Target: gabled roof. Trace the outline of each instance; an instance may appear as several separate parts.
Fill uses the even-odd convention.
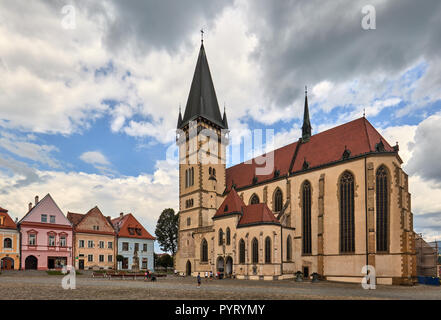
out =
[[[142,239],[155,240],[156,238],[151,235],[133,215],[130,213],[124,215],[121,217],[115,218],[111,220],[114,227],[117,231],[118,237],[122,237]],[[137,233],[137,228],[138,230],[139,233]]]
[[[76,232],[86,233],[107,234],[115,234],[115,231],[113,225],[109,219],[105,217],[97,206],[96,206],[91,209],[85,214],[76,213],[68,212],[67,217],[72,224]],[[95,230],[88,228],[85,224],[90,216],[98,216],[108,226],[108,230]]]
[[[280,225],[280,222],[277,220],[272,212],[265,203],[261,203],[257,204],[252,204],[244,207],[243,215],[239,221],[238,227],[252,225],[267,224],[271,224]]]
[[[274,156],[274,170],[269,175],[257,175],[257,183],[273,179],[276,176],[274,171],[279,170],[279,176],[283,176],[287,174],[293,174],[343,160],[343,154],[346,148],[349,152],[349,159],[366,154],[374,152],[385,152],[397,154],[397,150],[391,146],[369,122],[365,117],[363,117],[314,135],[310,137],[309,141],[302,143],[300,140],[278,149],[272,152]],[[227,190],[229,190],[234,183],[237,189],[253,185],[253,178],[256,174],[256,167],[264,167],[264,165],[257,165],[254,158],[251,164],[242,163],[226,169],[226,178]],[[383,148],[377,149],[377,144],[382,144]]]
[[[222,128],[227,128],[223,120],[220,112],[218,103],[205,51],[204,45],[202,43],[200,50],[193,78],[182,122],[178,120],[178,130],[188,124],[188,122],[194,120],[199,117],[202,117],[216,124]]]
[[[243,213],[243,209],[245,206],[245,204],[239,196],[234,188],[228,193],[228,194],[218,209],[213,217],[213,219],[227,215],[230,215],[236,213],[241,214]]]
[[[45,214],[49,217],[51,215],[55,215],[56,219],[56,223],[54,224],[48,223],[50,222],[44,224],[51,225],[62,225],[71,227],[71,224],[62,211],[56,203],[49,193],[39,201],[32,209],[28,211],[25,215],[17,224],[32,223],[37,223],[41,222],[41,214]]]
[[[0,229],[17,229],[17,225],[16,224],[9,215],[7,210],[1,207],[0,208],[0,217],[4,217],[4,220],[2,225],[0,225]]]

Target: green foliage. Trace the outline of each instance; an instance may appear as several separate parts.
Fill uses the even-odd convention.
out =
[[[116,258],[117,261],[123,261],[124,257],[121,255],[117,255]]]
[[[158,266],[166,268],[173,267],[173,258],[169,254],[166,254],[159,256],[157,263]]]
[[[158,220],[155,232],[156,237],[161,249],[165,252],[171,252],[173,256],[176,252],[177,247],[178,225],[178,214],[175,214],[174,210],[170,208],[163,210]]]

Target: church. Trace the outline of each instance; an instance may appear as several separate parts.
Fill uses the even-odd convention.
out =
[[[403,170],[398,145],[391,146],[364,116],[312,136],[307,93],[305,96],[302,137],[265,155],[273,158],[274,164],[270,173],[258,171],[262,164],[257,158],[226,168],[226,149],[228,145],[228,124],[226,112],[221,115],[204,47],[202,42],[184,114],[179,111],[176,142],[179,150],[179,214],[178,245],[175,266],[179,273],[193,276],[211,271],[240,279],[273,280],[293,278],[300,273],[307,279],[314,274],[321,279],[360,283],[366,272],[361,270],[367,265],[374,267],[377,284],[413,284],[416,277],[416,257],[410,194],[408,190],[408,176]]]

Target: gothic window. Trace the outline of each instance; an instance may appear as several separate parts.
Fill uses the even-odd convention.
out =
[[[223,244],[223,230],[221,229],[219,229],[218,234],[218,244],[221,245]]]
[[[377,251],[382,252],[388,251],[388,216],[389,212],[388,195],[388,180],[386,168],[382,166],[377,170],[376,177],[376,243]]]
[[[6,238],[5,240],[4,238],[4,248],[12,248],[12,240],[10,238]]]
[[[209,167],[209,174],[211,177],[212,173],[212,169],[213,168]]]
[[[193,166],[190,170],[190,186],[193,186],[194,184],[194,170]]]
[[[304,181],[302,189],[302,250],[303,254],[311,254],[311,186],[309,181]]]
[[[253,238],[252,243],[252,263],[256,264],[257,262],[258,264],[258,259],[259,255],[258,250],[258,240],[255,238]]]
[[[287,261],[291,261],[292,259],[292,239],[290,235],[288,235],[287,239],[286,248],[287,252],[286,259]]]
[[[250,204],[258,204],[260,202],[259,197],[255,194],[254,193],[250,199]]]
[[[191,219],[189,216],[187,219],[187,226],[190,226],[191,224]]]
[[[201,262],[208,262],[208,244],[206,240],[207,239],[203,239],[201,245]]]
[[[239,242],[239,263],[244,264],[245,262],[245,242],[242,238]]]
[[[340,251],[343,253],[351,253],[355,251],[354,222],[354,179],[353,175],[349,172],[344,172],[340,179],[339,183],[340,201]]]
[[[231,234],[230,229],[231,228],[227,227],[226,232],[226,245],[230,245],[230,240]]]
[[[213,168],[212,173],[214,177],[216,176],[216,172],[215,168]]]
[[[274,210],[275,212],[279,212],[282,210],[283,204],[283,196],[282,192],[278,187],[274,195]]]
[[[271,263],[271,241],[270,237],[266,237],[265,242],[265,263]]]
[[[189,172],[187,168],[185,171],[185,187],[187,188],[189,185]]]

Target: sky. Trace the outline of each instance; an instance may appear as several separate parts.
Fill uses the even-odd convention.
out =
[[[213,0],[159,1],[133,0],[79,1],[15,0],[0,2],[0,206],[7,209],[12,217],[22,218],[35,195],[43,196],[50,193],[63,211],[86,212],[97,204],[105,216],[117,217],[121,212],[134,214],[152,235],[161,211],[166,208],[178,209],[178,165],[166,157],[173,150],[179,106],[185,108],[200,45],[200,29],[204,29],[204,43],[219,104],[226,108],[231,137],[235,140],[256,129],[273,129],[277,148],[300,138],[305,86],[308,85],[308,96],[313,134],[360,117],[366,112],[366,117],[393,146],[398,141],[404,170],[408,173],[414,219],[414,229],[428,240],[441,239],[441,55],[441,1],[425,0],[318,1]],[[367,14],[362,8],[369,3],[375,10],[375,28],[364,29],[362,23]]]

